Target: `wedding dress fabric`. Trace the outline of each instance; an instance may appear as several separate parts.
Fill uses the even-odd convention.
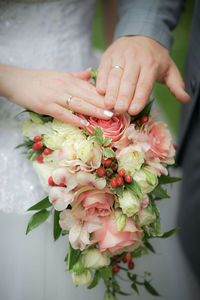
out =
[[[91,66],[97,66],[96,54],[91,50],[91,33],[94,10],[96,0],[60,0],[56,1],[12,0],[0,0],[0,63],[10,64],[26,68],[41,69],[47,69],[61,71],[81,71]],[[0,143],[1,147],[0,156],[1,165],[0,172],[1,183],[0,194],[0,210],[7,212],[24,213],[24,211],[43,196],[42,189],[29,161],[27,161],[21,150],[14,150],[15,147],[22,142],[21,133],[24,115],[16,116],[24,109],[1,98],[0,99]]]

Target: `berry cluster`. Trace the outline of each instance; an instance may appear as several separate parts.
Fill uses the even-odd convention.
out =
[[[135,126],[135,128],[139,125],[140,126],[148,122],[149,121],[149,117],[144,115],[145,116],[140,117],[137,121],[132,121],[131,124]]]
[[[129,183],[132,181],[132,177],[130,174],[126,174],[125,170],[123,169],[118,170],[118,165],[116,160],[114,159],[116,158],[109,158],[106,160],[102,159],[102,161],[101,161],[103,166],[98,169],[97,171],[97,175],[100,177],[106,176],[110,181],[110,183],[111,187],[115,188],[115,187],[124,185],[125,182]],[[116,176],[117,175],[119,176]]]
[[[123,263],[128,263],[128,268],[131,270],[133,270],[135,266],[133,260],[132,262],[132,257],[131,253],[127,253],[125,257],[122,259]],[[118,273],[120,270],[120,266],[117,264],[121,262],[121,257],[119,256],[115,256],[113,259],[115,262],[113,266],[113,271],[114,273]]]
[[[65,185],[66,184],[62,183],[58,185],[53,181],[53,177],[51,175],[48,180],[48,184],[51,186],[55,186],[64,187]]]
[[[32,146],[32,149],[35,151],[42,151],[43,153],[42,155],[42,153],[38,155],[37,159],[38,163],[43,163],[43,154],[46,155],[48,155],[52,153],[52,150],[49,148],[45,148],[42,142],[42,137],[40,136],[35,136],[33,140],[35,142]]]

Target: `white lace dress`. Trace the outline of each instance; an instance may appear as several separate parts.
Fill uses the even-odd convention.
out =
[[[23,119],[16,118],[17,114],[24,109],[0,97],[0,234],[0,300],[39,300],[90,299],[94,299],[94,292],[90,293],[84,288],[76,289],[72,282],[71,275],[65,272],[64,259],[67,251],[66,237],[54,243],[52,233],[51,221],[32,232],[29,237],[24,235],[30,214],[25,213],[26,209],[38,201],[44,196],[38,180],[29,161],[14,147],[23,141],[20,134],[23,124]],[[98,66],[98,55],[91,50],[91,32],[96,0],[45,0],[0,0],[0,63],[10,64],[27,68],[67,71],[80,71],[92,66]],[[100,287],[98,299],[102,299]]]

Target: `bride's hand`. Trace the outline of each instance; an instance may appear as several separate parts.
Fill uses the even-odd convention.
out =
[[[88,125],[86,122],[66,109],[67,99],[70,99],[68,108],[78,113],[94,116],[103,119],[109,119],[112,115],[111,111],[105,111],[104,101],[104,97],[98,94],[95,87],[88,83],[86,80],[90,78],[90,70],[78,73],[59,72],[46,70],[29,70],[6,65],[0,65],[0,95],[19,105],[41,114],[51,115],[56,118],[79,127],[83,127]]]

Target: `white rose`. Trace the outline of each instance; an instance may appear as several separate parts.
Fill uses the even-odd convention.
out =
[[[138,224],[140,227],[146,225],[148,225],[152,223],[156,220],[156,216],[151,207],[146,207],[148,208],[144,208],[140,214],[138,218]]]
[[[139,170],[135,172],[134,176],[133,174],[133,179],[137,181],[137,182],[140,186],[142,193],[145,194],[149,193],[154,190],[158,183],[158,179],[156,175],[142,168],[142,169]]]
[[[123,196],[120,196],[119,199],[120,206],[124,214],[125,214],[129,217],[133,216],[136,212],[138,212],[140,207],[140,203],[138,199],[138,198],[128,191],[124,191],[123,194]]]
[[[93,148],[94,146],[93,147],[93,142],[86,140],[81,141],[78,145],[77,153],[77,157],[82,160],[82,161],[86,163],[90,161],[92,157]]]
[[[101,268],[110,264],[110,258],[109,258],[101,253],[98,249],[94,248],[95,249],[89,249],[85,251],[84,252],[82,256],[82,263],[85,268],[90,268],[97,269]]]
[[[143,152],[133,151],[134,152],[130,152],[120,155],[118,159],[119,169],[123,168],[124,170],[129,172],[133,175],[137,169],[138,170],[139,170],[144,162],[144,154]]]
[[[77,274],[73,272],[72,275],[73,283],[76,285],[86,285],[90,284],[90,283],[92,279],[92,272],[90,270],[86,270],[80,274]]]

